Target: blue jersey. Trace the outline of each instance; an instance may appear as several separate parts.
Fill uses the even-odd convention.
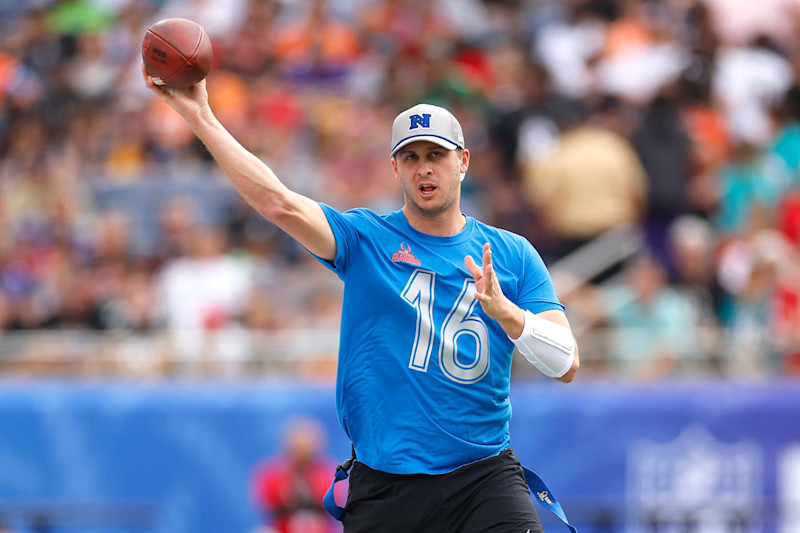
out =
[[[513,344],[498,323],[485,314],[474,296],[475,284],[464,263],[465,255],[472,255],[480,265],[484,243],[491,243],[494,267],[504,294],[519,306],[535,313],[551,309],[562,309],[543,261],[527,239],[467,217],[467,225],[458,235],[443,237],[424,234],[412,228],[401,211],[382,216],[361,208],[341,213],[321,203],[336,239],[337,254],[333,262],[321,261],[345,281],[336,390],[337,410],[341,425],[354,444],[359,461],[376,470],[399,474],[440,474],[499,453],[510,445],[508,425],[511,414],[509,398]]]

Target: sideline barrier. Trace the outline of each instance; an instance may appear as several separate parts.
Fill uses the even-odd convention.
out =
[[[50,531],[184,533],[206,531],[238,533],[252,530],[258,523],[258,513],[250,501],[249,484],[254,466],[277,450],[283,426],[297,413],[319,418],[329,432],[328,451],[336,460],[349,454],[349,443],[335,421],[333,387],[327,384],[269,381],[247,382],[156,382],[14,381],[0,381],[0,519],[14,527],[29,527],[36,510],[56,510]],[[789,381],[751,384],[664,381],[640,385],[579,380],[569,385],[539,381],[512,383],[512,443],[520,460],[543,476],[558,495],[571,521],[581,532],[654,531],[672,525],[679,529],[796,532],[800,524],[800,382]],[[81,526],[57,521],[69,509],[80,509],[87,517]],[[547,528],[552,519],[540,513]],[[108,509],[122,510],[118,517]]]

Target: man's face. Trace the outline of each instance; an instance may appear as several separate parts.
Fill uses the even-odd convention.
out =
[[[418,141],[409,144],[397,151],[392,161],[395,178],[400,184],[403,190],[406,205],[422,216],[434,216],[454,208],[459,209],[461,174],[466,172],[469,164],[469,150],[448,150],[430,141]]]

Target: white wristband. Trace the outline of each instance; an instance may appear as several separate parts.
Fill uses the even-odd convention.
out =
[[[576,342],[569,328],[538,316],[529,311],[525,310],[525,321],[522,333],[518,339],[512,341],[525,358],[544,375],[555,378],[561,377],[567,373],[572,366],[575,354]]]

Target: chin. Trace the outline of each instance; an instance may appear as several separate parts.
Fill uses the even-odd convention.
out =
[[[431,217],[435,217],[443,214],[447,212],[452,207],[449,205],[435,205],[437,206],[429,205],[421,205],[417,204],[417,208],[420,213],[426,216]]]

